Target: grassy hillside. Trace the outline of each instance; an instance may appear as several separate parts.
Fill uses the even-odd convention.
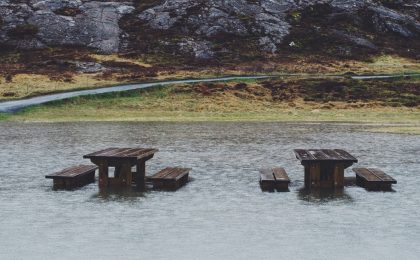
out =
[[[364,60],[336,60],[313,56],[292,56],[276,57],[263,61],[256,60],[245,62],[235,62],[220,64],[216,62],[202,63],[180,63],[176,60],[165,60],[156,56],[132,57],[121,55],[103,55],[95,54],[85,50],[69,49],[51,49],[27,52],[9,52],[0,54],[0,59],[4,62],[0,63],[0,101],[50,93],[128,83],[167,79],[192,77],[197,78],[225,75],[256,74],[267,74],[278,75],[294,73],[302,75],[315,75],[352,73],[361,74],[386,74],[420,73],[420,64],[417,60],[395,56],[377,56]]]
[[[361,81],[345,79],[336,80],[314,79],[277,79],[275,80],[251,80],[238,82],[216,83],[164,86],[152,89],[106,94],[95,96],[79,97],[63,101],[59,101],[26,109],[14,115],[4,117],[3,119],[17,121],[286,121],[319,122],[326,121],[401,124],[405,127],[395,130],[413,132],[417,131],[420,117],[419,79],[404,80],[400,79],[383,81]]]

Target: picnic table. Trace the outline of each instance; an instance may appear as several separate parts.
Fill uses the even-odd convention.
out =
[[[99,168],[99,188],[114,187],[131,187],[134,179],[138,189],[143,190],[145,189],[145,164],[147,160],[151,159],[158,150],[151,148],[109,148],[85,155],[83,157],[91,160],[92,163],[96,164]],[[109,167],[115,167],[114,177],[109,177]],[[132,167],[136,166],[136,171],[132,173]]]
[[[305,188],[344,188],[344,170],[353,164],[359,162],[356,158],[346,151],[339,149],[295,149],[294,152],[297,158],[304,167],[305,177]]]

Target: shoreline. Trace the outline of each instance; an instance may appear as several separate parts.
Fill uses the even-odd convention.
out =
[[[20,101],[25,106],[34,105],[13,113],[0,113],[0,121],[43,122],[276,122],[297,123],[374,124],[379,132],[392,132],[420,134],[420,110],[417,87],[420,81],[418,77],[387,79],[375,79],[357,80],[344,78],[295,79],[267,76],[234,76],[217,78],[193,79],[123,85],[118,87],[108,87],[86,91],[78,91],[0,103],[0,107],[9,104],[9,111],[19,107]]]
[[[357,121],[316,121],[294,120],[268,120],[259,118],[249,119],[229,120],[231,119],[219,120],[212,118],[206,118],[202,117],[197,120],[190,120],[175,118],[159,118],[161,119],[153,118],[127,118],[123,120],[114,118],[102,119],[96,119],[66,120],[42,120],[36,119],[30,120],[26,119],[22,120],[17,120],[6,118],[8,117],[2,119],[2,114],[0,114],[0,124],[16,123],[23,124],[38,124],[87,123],[153,123],[176,124],[192,124],[211,123],[218,124],[216,123],[239,124],[243,123],[246,124],[263,124],[278,123],[302,125],[307,125],[307,126],[324,124],[344,126],[359,126],[364,128],[359,131],[371,133],[396,134],[420,135],[420,124],[405,122],[379,122]]]

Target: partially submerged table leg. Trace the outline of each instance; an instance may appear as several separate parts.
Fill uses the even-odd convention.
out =
[[[136,181],[137,189],[141,190],[145,190],[146,186],[145,179],[145,161],[143,160],[141,160],[137,162],[136,169]]]
[[[119,178],[122,184],[126,186],[127,187],[131,187],[132,181],[132,176],[131,167],[130,163],[126,162],[124,162],[121,166],[119,175],[120,174]]]
[[[335,164],[334,167],[333,179],[333,183],[335,188],[343,188],[344,186],[344,165],[342,164]]]
[[[305,170],[305,188],[309,189],[310,188],[318,188],[320,183],[320,163],[310,163],[305,165],[304,164]]]
[[[104,188],[108,187],[109,180],[108,171],[108,165],[107,161],[103,160],[102,160],[96,164],[99,166],[99,180],[98,184],[100,188]]]

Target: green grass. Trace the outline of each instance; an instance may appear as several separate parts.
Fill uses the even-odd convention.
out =
[[[27,108],[15,114],[0,114],[0,120],[15,121],[30,121],[53,122],[76,121],[184,121],[276,121],[299,122],[334,122],[379,124],[381,128],[372,128],[372,131],[385,132],[419,134],[420,107],[406,107],[378,106],[373,103],[356,103],[336,102],[331,106],[325,106],[331,103],[317,102],[303,102],[303,100],[283,101],[273,100],[270,91],[261,87],[256,80],[246,81],[251,91],[231,89],[217,91],[209,95],[203,94],[193,90],[204,86],[200,84],[184,84],[159,86],[155,88],[77,97],[66,100],[52,102],[42,105]],[[205,87],[233,86],[243,80],[226,83],[208,83]],[[388,128],[389,124],[393,124],[393,128]]]
[[[243,100],[230,96],[217,98],[201,96],[189,93],[172,94],[169,87],[160,87],[156,89],[104,94],[95,96],[78,97],[63,101],[58,101],[43,105],[27,108],[14,115],[6,116],[6,120],[19,121],[279,121],[324,122],[328,121],[341,122],[388,123],[406,123],[413,124],[418,122],[420,118],[420,110],[416,109],[384,107],[378,108],[330,109],[315,109],[311,106],[298,108],[272,104],[268,101],[256,100]]]
[[[4,121],[9,119],[11,116],[11,114],[5,113],[0,113],[0,121]]]
[[[386,133],[405,134],[420,135],[420,125],[416,125],[418,126],[391,126],[374,128],[367,130],[370,132]]]

